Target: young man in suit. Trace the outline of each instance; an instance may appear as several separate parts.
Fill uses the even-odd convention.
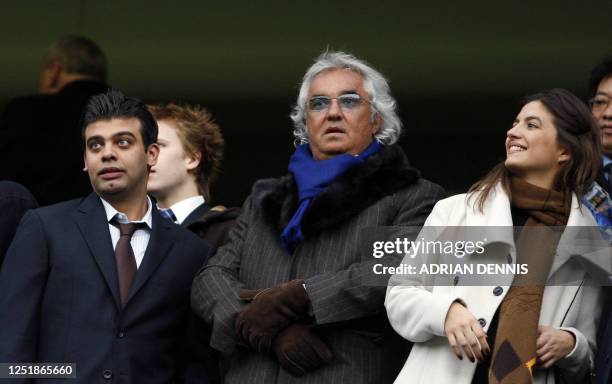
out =
[[[71,383],[136,383],[207,382],[206,372],[191,361],[188,346],[193,341],[185,332],[189,314],[189,293],[193,276],[206,260],[210,249],[197,237],[162,218],[146,193],[148,174],[158,157],[157,124],[143,103],[115,90],[91,98],[83,115],[84,161],[94,192],[87,197],[29,211],[23,219],[0,272],[0,306],[8,310],[0,311],[0,363],[75,363],[76,379],[65,379]]]
[[[215,248],[227,242],[228,234],[239,213],[239,208],[226,208],[222,206],[210,207],[210,186],[219,173],[223,156],[224,142],[219,126],[213,122],[209,113],[204,109],[197,106],[171,104],[150,106],[150,110],[157,121],[159,128],[158,143],[160,151],[157,163],[151,169],[148,184],[148,192],[157,199],[157,206],[163,209],[164,214],[174,222],[196,233]]]

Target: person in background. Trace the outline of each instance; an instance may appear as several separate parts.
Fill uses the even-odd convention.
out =
[[[603,187],[610,193],[612,193],[612,97],[612,56],[601,61],[592,71],[589,83],[589,104],[593,115],[597,121],[601,134],[603,161],[603,173],[605,181],[602,180]]]
[[[11,242],[21,219],[27,211],[38,207],[36,200],[26,188],[16,183],[7,181],[0,181],[0,270],[6,252]]]
[[[222,206],[211,207],[209,203],[211,186],[220,172],[223,157],[224,143],[219,126],[213,122],[209,113],[204,109],[197,106],[171,104],[149,105],[149,109],[157,121],[159,128],[158,142],[160,153],[156,165],[151,168],[147,189],[156,200],[161,212],[173,221],[197,234],[215,248],[225,243],[228,238],[228,233],[239,213],[239,208],[226,208]]]
[[[603,171],[598,180],[599,185],[608,192],[608,196],[603,196],[592,193],[600,198],[588,206],[593,207],[592,211],[599,224],[607,230],[612,232],[612,206],[609,196],[612,192],[612,56],[604,59],[597,65],[592,70],[589,82],[589,103],[591,111],[599,126],[601,135],[603,160]],[[595,383],[600,384],[612,383],[612,319],[610,315],[612,311],[612,291],[609,287],[605,287],[606,302],[603,307],[601,323],[598,332],[598,351],[596,361]]]
[[[92,191],[86,174],[82,170],[82,149],[80,143],[80,121],[83,110],[90,97],[108,90],[107,79],[108,66],[105,54],[95,42],[83,36],[66,36],[52,43],[43,57],[40,68],[39,79],[39,94],[17,98],[8,103],[0,120],[0,179],[11,180],[22,184],[30,190],[42,206],[86,195]]]

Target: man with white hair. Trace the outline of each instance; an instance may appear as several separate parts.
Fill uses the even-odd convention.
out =
[[[289,174],[283,178],[261,180],[255,183],[226,245],[222,247],[195,279],[192,290],[192,308],[212,326],[211,345],[227,358],[225,379],[226,383],[390,383],[401,368],[404,347],[389,326],[383,304],[388,276],[374,282],[370,281],[374,264],[397,265],[402,255],[390,255],[380,259],[364,257],[359,239],[361,230],[369,227],[422,225],[435,204],[445,194],[440,187],[420,177],[419,172],[410,166],[401,148],[396,144],[401,128],[394,100],[383,76],[361,60],[343,52],[324,52],[306,72],[292,115],[297,147],[289,162]]]

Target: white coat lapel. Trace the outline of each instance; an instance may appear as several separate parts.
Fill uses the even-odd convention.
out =
[[[485,248],[488,244],[497,243],[502,243],[507,245],[508,251],[515,263],[515,259],[513,232],[509,198],[499,183],[493,190],[486,200],[483,211],[484,215],[477,207],[479,193],[468,200],[466,216],[466,225],[481,227],[482,236]]]

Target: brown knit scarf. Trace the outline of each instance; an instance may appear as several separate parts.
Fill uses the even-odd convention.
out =
[[[501,304],[498,325],[489,374],[489,384],[523,384],[532,383],[532,368],[536,361],[536,345],[538,325],[545,283],[552,264],[561,233],[548,227],[566,225],[569,212],[568,200],[563,193],[534,186],[516,177],[510,177],[511,205],[527,212],[528,218],[516,241],[517,263],[528,265],[528,274],[515,276],[513,284]]]

